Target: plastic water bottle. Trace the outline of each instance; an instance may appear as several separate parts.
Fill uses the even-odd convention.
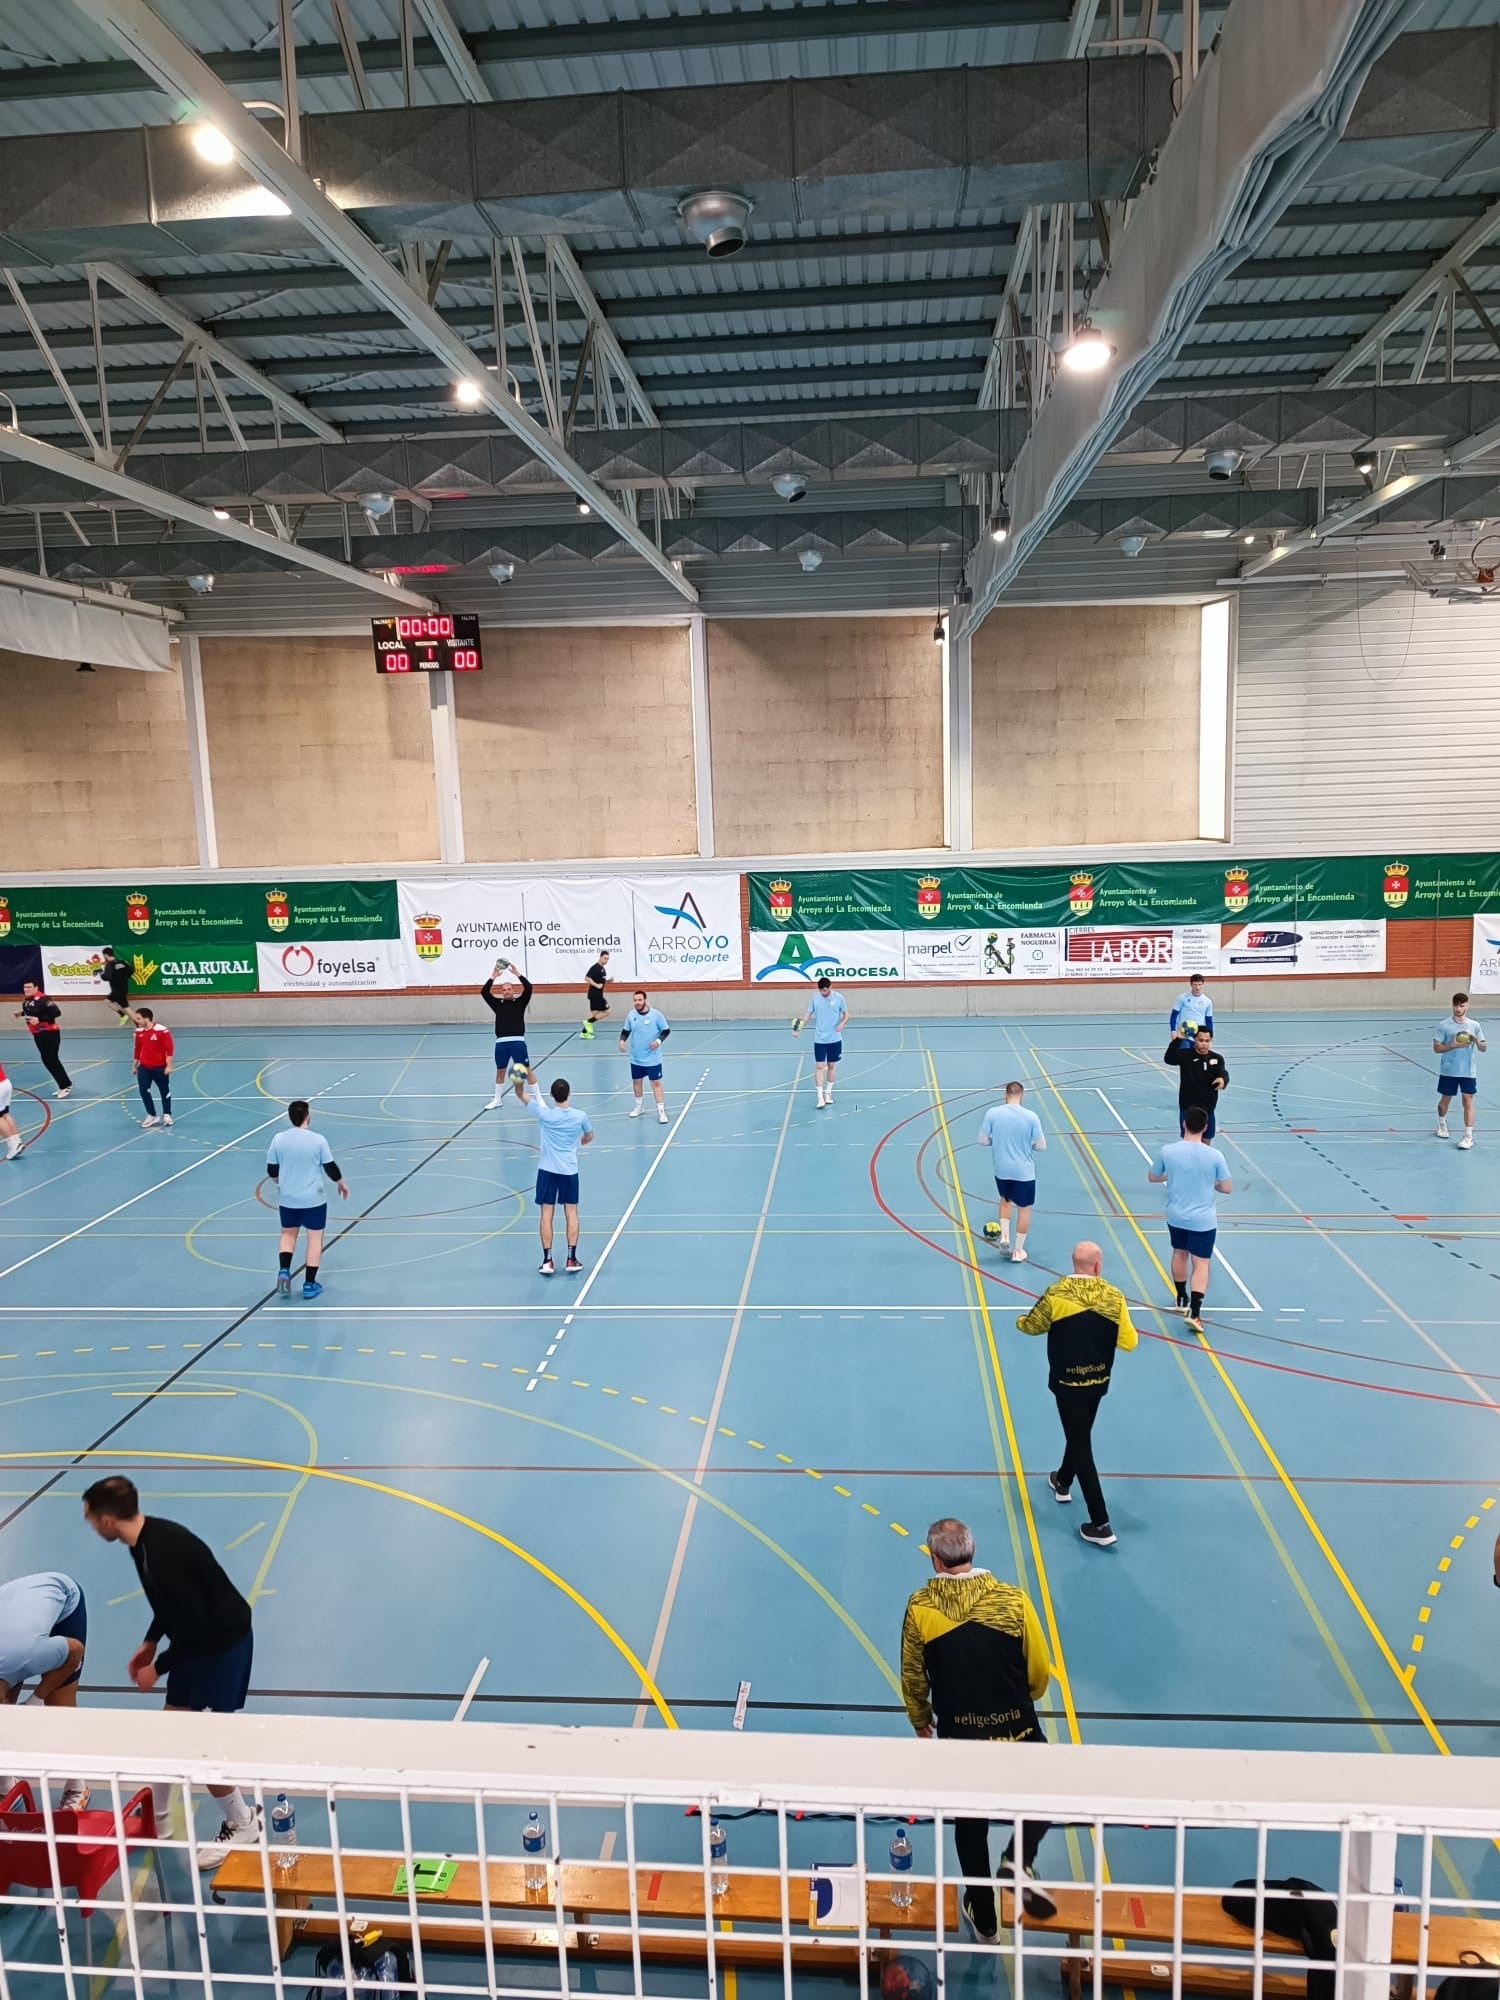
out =
[[[273,1803],[271,1815],[271,1835],[275,1850],[275,1867],[277,1874],[284,1877],[292,1874],[296,1866],[296,1846],[297,1842],[295,1809],[286,1793],[278,1793]]]
[[[914,1856],[912,1846],[904,1826],[898,1829],[889,1849],[889,1867],[896,1879],[889,1886],[889,1898],[893,1907],[904,1910],[912,1908],[913,1894],[911,1878]]]
[[[1408,1913],[1411,1907],[1404,1899],[1404,1884],[1401,1877],[1397,1876],[1394,1879],[1394,1893],[1396,1898],[1394,1912],[1400,1914]]]
[[[712,1891],[715,1899],[725,1897],[729,1888],[729,1877],[727,1865],[728,1844],[725,1832],[721,1824],[715,1820],[710,1823],[709,1834],[709,1845],[712,1874]]]
[[[548,1886],[546,1860],[546,1830],[538,1812],[534,1810],[529,1813],[523,1829],[522,1840],[524,1863],[524,1888],[527,1894],[544,1894]]]

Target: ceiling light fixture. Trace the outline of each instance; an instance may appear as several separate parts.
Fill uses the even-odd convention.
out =
[[[211,511],[215,519],[221,521],[228,521],[231,517],[230,511],[222,507],[215,506]]]
[[[194,147],[201,158],[212,165],[227,165],[235,160],[234,150],[229,140],[215,125],[205,122],[198,125],[193,130],[192,139]]]
[[[945,620],[940,616],[935,623],[932,635],[934,643],[942,645],[946,636]]]
[[[809,575],[815,573],[821,566],[824,560],[823,552],[813,549],[806,549],[799,552],[798,560],[804,573]]]
[[[362,509],[372,520],[381,519],[391,513],[394,505],[393,495],[385,492],[373,491],[359,495],[359,503]]]
[[[807,491],[807,481],[801,474],[787,472],[775,475],[770,482],[773,490],[778,497],[789,504],[796,504],[805,498]]]
[[[465,379],[456,382],[453,389],[454,400],[463,407],[470,408],[476,407],[482,400],[483,391],[479,385],[471,380]]]
[[[747,197],[721,190],[708,190],[688,196],[678,204],[677,213],[684,228],[693,239],[701,244],[711,259],[734,255],[744,247],[753,204]]]
[[[207,594],[213,590],[215,581],[214,575],[209,573],[199,573],[188,576],[187,581],[190,588],[198,594]]]
[[[580,495],[575,501],[576,512],[582,517],[587,517],[591,515],[593,510],[589,501]]]
[[[1354,451],[1351,456],[1355,471],[1364,479],[1368,480],[1372,478],[1377,468],[1376,454],[1367,447]]]
[[[1002,495],[997,501],[988,523],[988,532],[991,540],[997,544],[1003,544],[1009,537],[1012,518],[1009,507]]]
[[[1086,316],[1079,321],[1073,337],[1060,356],[1061,365],[1071,372],[1082,374],[1098,372],[1107,366],[1114,357],[1116,349],[1092,324]]]
[[[512,580],[515,570],[515,564],[501,561],[497,561],[488,565],[488,573],[497,584],[503,584]]]

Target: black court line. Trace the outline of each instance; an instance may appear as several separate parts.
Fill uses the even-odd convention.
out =
[[[0,1532],[9,1526],[35,1503],[102,1447],[158,1397],[168,1391],[225,1341],[229,1339],[277,1295],[275,1285],[258,1298],[217,1335],[155,1387],[145,1393],[123,1414],[0,1519]],[[487,1106],[475,1112],[334,1235],[324,1242],[324,1255],[348,1236],[384,1203],[484,1117]],[[573,1028],[548,1050],[533,1069],[551,1060],[578,1031]]]

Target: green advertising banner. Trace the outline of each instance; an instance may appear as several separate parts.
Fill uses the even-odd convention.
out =
[[[14,944],[111,943],[122,958],[138,954],[161,961],[174,947],[246,945],[253,974],[256,942],[285,938],[310,941],[391,939],[399,935],[395,881],[283,883],[269,873],[258,883],[211,882],[146,885],[136,889],[97,886],[0,889],[0,943]]]
[[[1256,861],[1245,864],[1190,862],[1088,864],[1066,867],[762,873],[748,876],[751,931],[917,930],[924,921],[949,927],[1172,924],[1266,920],[1399,919],[1470,916],[1500,903],[1500,853],[1385,860],[1349,857]]]
[[[189,951],[174,950],[157,962],[142,952],[134,955],[131,998],[188,992],[207,994],[253,993],[259,989],[256,951],[216,947],[207,950]]]

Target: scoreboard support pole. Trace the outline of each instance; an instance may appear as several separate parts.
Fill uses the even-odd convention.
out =
[[[428,674],[438,835],[440,861],[450,864],[462,864],[465,859],[461,787],[456,729],[456,710],[452,672],[439,671]]]
[[[198,867],[217,870],[219,861],[210,758],[204,704],[199,640],[196,634],[182,632],[178,639],[180,673],[186,728],[190,780],[194,810]]]

